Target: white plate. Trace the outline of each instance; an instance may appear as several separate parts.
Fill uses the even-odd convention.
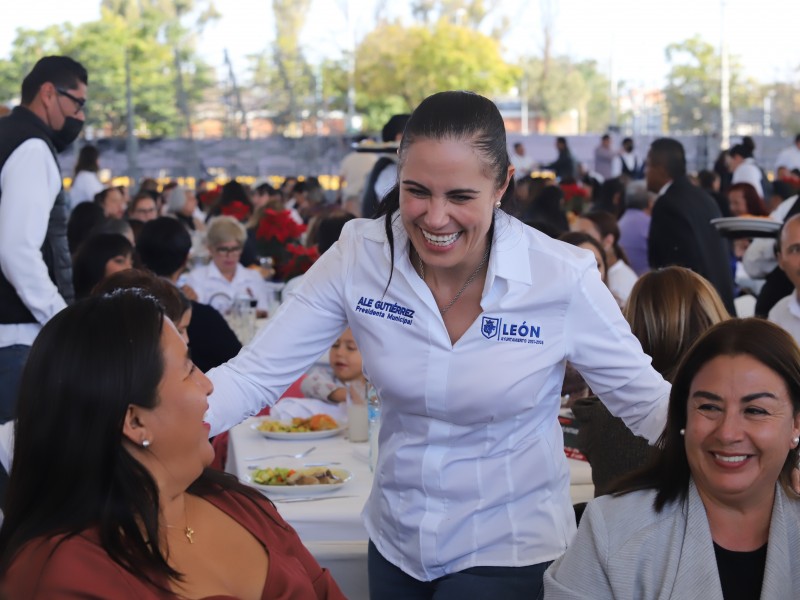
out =
[[[250,424],[252,429],[266,438],[282,440],[311,440],[332,437],[338,435],[346,429],[345,425],[334,429],[317,431],[299,432],[265,431],[258,429],[259,423]]]
[[[292,486],[284,485],[265,485],[254,482],[251,474],[246,475],[246,480],[250,485],[273,494],[291,496],[304,496],[319,495],[333,493],[347,485],[352,478],[351,472],[346,469],[335,467],[331,467],[330,471],[342,479],[344,483],[308,485],[296,485]]]
[[[748,217],[724,217],[711,220],[711,224],[721,233],[735,233],[744,232],[758,234],[767,234],[764,236],[774,236],[780,229],[781,223],[770,218]]]

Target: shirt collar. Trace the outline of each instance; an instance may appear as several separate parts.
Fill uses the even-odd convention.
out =
[[[660,197],[664,195],[668,190],[673,183],[673,180],[670,180],[660,189],[658,193],[658,197]]]
[[[495,216],[492,249],[488,263],[487,282],[486,289],[489,289],[495,277],[531,284],[531,274],[529,254],[524,233],[524,225],[504,212],[497,210]],[[395,248],[394,267],[405,273],[416,272],[408,257],[409,238],[398,214],[393,217],[393,232]],[[384,253],[387,259],[391,257],[389,245],[384,228],[384,218],[374,220],[374,227],[370,227],[364,231],[364,238],[384,243]]]
[[[209,277],[215,279],[223,281],[229,284],[229,280],[221,273],[216,265],[213,260],[208,263]],[[232,281],[235,280],[239,270],[238,266],[237,264],[237,268]]]
[[[797,293],[796,291],[791,294],[791,297],[788,306],[789,312],[796,318],[800,319],[800,302],[798,299]]]

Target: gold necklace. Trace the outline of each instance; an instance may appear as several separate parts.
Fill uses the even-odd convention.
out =
[[[442,316],[457,302],[463,293],[476,278],[486,263],[488,259],[490,251],[490,246],[488,243],[481,262],[465,282],[461,288],[453,298],[443,309],[439,307],[440,313]],[[425,277],[424,264],[418,252],[417,254],[420,270],[420,276],[425,282]]]
[[[184,507],[185,527],[174,526],[167,524],[166,527],[172,529],[182,529],[184,535],[190,544],[194,544],[193,537],[192,537],[195,533],[194,529],[188,525],[188,511],[186,505],[186,499],[184,499]]]

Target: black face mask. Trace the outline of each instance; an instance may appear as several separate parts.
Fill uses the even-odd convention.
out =
[[[57,152],[61,153],[71,145],[81,132],[84,124],[84,121],[71,117],[66,117],[63,127],[59,131],[54,131],[52,140]]]

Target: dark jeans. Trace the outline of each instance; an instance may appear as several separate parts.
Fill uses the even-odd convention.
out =
[[[15,418],[17,396],[22,370],[30,350],[30,346],[14,345],[0,348],[0,423],[4,423]]]
[[[417,580],[389,562],[381,555],[370,540],[368,552],[369,589],[371,598],[379,600],[535,600],[542,597],[543,587],[543,575],[550,562],[521,567],[474,567],[427,582]]]

